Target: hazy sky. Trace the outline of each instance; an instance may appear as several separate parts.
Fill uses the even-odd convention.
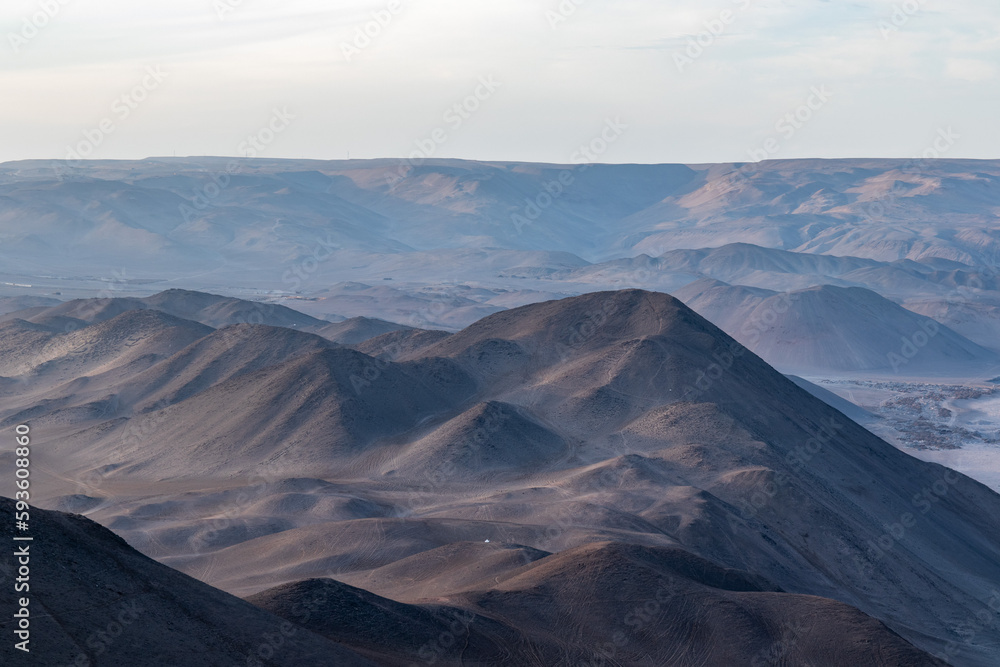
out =
[[[1000,158],[1000,4],[995,0],[714,0],[334,0],[4,0],[0,7],[0,116],[0,160],[67,157],[71,146],[83,158],[133,158],[162,155],[248,155],[320,158],[404,157],[418,150],[441,157],[570,162],[580,146],[594,142],[605,162],[742,162],[754,157],[912,157],[937,145],[947,157]],[[603,132],[615,141],[597,141]]]

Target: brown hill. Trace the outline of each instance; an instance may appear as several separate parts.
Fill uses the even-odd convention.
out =
[[[8,545],[29,547],[30,589],[21,592],[29,598],[30,654],[15,649],[13,632],[19,621],[13,618],[17,605],[12,581],[8,577],[0,592],[0,604],[5,610],[0,627],[6,639],[0,646],[0,660],[6,665],[34,665],[41,666],[87,664],[102,667],[160,667],[167,665],[216,667],[244,665],[256,658],[261,665],[374,665],[348,649],[280,618],[141,555],[108,530],[83,517],[33,508],[30,513],[32,542],[13,543],[13,522],[4,522],[0,535]],[[14,516],[14,501],[0,497],[0,508],[5,516]],[[9,554],[2,560],[7,574],[11,560]]]

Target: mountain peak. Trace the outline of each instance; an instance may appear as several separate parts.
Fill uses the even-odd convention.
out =
[[[481,347],[491,340],[501,340],[519,345],[527,352],[555,358],[564,358],[569,354],[617,344],[627,340],[697,331],[725,335],[669,294],[635,289],[618,291],[595,292],[559,300],[537,303],[493,314],[431,347],[420,352],[421,356],[453,356],[476,347]]]

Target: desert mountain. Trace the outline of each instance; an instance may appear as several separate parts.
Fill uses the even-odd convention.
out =
[[[879,419],[876,415],[826,389],[797,376],[787,375],[789,379],[798,386],[842,413],[853,421],[866,425],[872,421]]]
[[[491,477],[501,474],[522,474],[524,469],[549,465],[569,452],[567,443],[558,435],[539,424],[522,409],[507,403],[490,401],[472,407],[406,447],[385,466],[388,471],[405,470],[409,475],[421,470],[431,477],[445,469],[451,475],[457,470],[464,476],[474,477],[483,476]]]
[[[330,579],[313,579],[274,588],[247,598],[249,602],[275,615],[300,624],[313,632],[348,647],[382,665],[405,667],[417,660],[446,665],[479,664],[485,665],[520,664],[540,664],[539,660],[551,660],[554,665],[560,658],[557,646],[519,648],[527,643],[524,631],[510,627],[489,617],[471,613],[462,609],[440,605],[406,605]]]
[[[197,321],[216,328],[233,324],[258,324],[308,329],[310,327],[323,326],[327,323],[287,307],[271,303],[242,300],[187,290],[172,289],[142,299],[143,303],[148,307],[186,319]]]
[[[332,344],[319,336],[287,328],[248,324],[229,325],[213,332],[116,387],[121,403],[145,412],[153,406],[163,406],[181,401],[221,382],[307,354],[333,348]]]
[[[13,542],[13,523],[7,521],[0,533],[7,543],[28,548],[31,567],[30,589],[21,592],[30,598],[30,654],[14,649],[15,610],[12,559],[8,554],[2,561],[5,583],[0,600],[6,611],[0,627],[8,638],[0,648],[0,659],[7,665],[28,664],[42,666],[80,664],[107,666],[129,665],[136,667],[175,665],[215,667],[254,664],[274,666],[291,664],[360,666],[376,664],[329,640],[143,556],[110,531],[81,516],[35,509],[31,510],[31,527],[37,537],[33,542]],[[14,514],[14,501],[0,497],[0,507],[8,517]]]
[[[387,349],[382,360],[375,338],[365,343],[368,354],[341,347],[263,358],[256,370],[210,379],[181,401],[128,418],[77,420],[70,434],[41,442],[39,465],[72,481],[82,472],[96,475],[87,499],[70,500],[73,484],[53,496],[53,502],[79,502],[91,515],[173,566],[241,596],[308,579],[331,578],[404,603],[448,571],[465,585],[449,585],[448,602],[510,626],[536,625],[541,645],[554,640],[523,600],[552,599],[555,611],[581,599],[575,629],[600,637],[593,618],[617,619],[621,602],[586,597],[559,568],[542,568],[566,555],[569,571],[608,570],[610,580],[629,579],[653,548],[680,550],[770,585],[751,591],[689,589],[711,608],[747,608],[746,642],[761,647],[791,639],[775,629],[793,608],[822,628],[838,617],[845,636],[880,637],[887,658],[906,655],[906,645],[892,643],[878,624],[839,603],[871,616],[923,651],[972,667],[996,664],[996,630],[982,625],[969,641],[965,625],[991,606],[1000,571],[1000,496],[957,472],[909,457],[804,390],[678,300],[662,293],[626,289],[539,303],[492,314],[463,330],[407,352]],[[518,556],[491,560],[483,588],[475,583],[474,560],[449,555],[448,545],[488,542],[513,548]],[[397,594],[384,582],[394,564],[436,549],[440,567],[429,556]],[[237,343],[228,367],[238,369],[265,350]],[[767,599],[777,589],[790,596],[818,596],[838,603]],[[830,645],[822,631],[803,640],[802,651]],[[411,332],[378,337],[389,347]],[[721,610],[712,627],[735,626]],[[634,651],[653,651],[644,634]],[[751,601],[733,593],[767,594]],[[671,618],[684,627],[687,612]],[[588,553],[588,545],[614,543]]]
[[[499,579],[499,585],[451,597],[508,623],[531,627],[531,637],[556,643],[566,636],[564,629],[568,623],[582,637],[588,637],[591,648],[580,651],[574,658],[600,664],[603,659],[633,665],[692,664],[761,664],[944,665],[909,645],[881,624],[846,605],[817,597],[784,594],[752,574],[719,567],[682,550],[596,542],[541,559]]]
[[[333,348],[298,355],[262,369],[237,375],[206,388],[193,400],[184,401],[137,417],[137,422],[122,424],[102,435],[98,445],[109,464],[155,476],[175,476],[185,460],[198,459],[203,475],[250,473],[259,464],[270,459],[295,460],[301,474],[314,474],[319,469],[334,470],[378,439],[404,433],[420,422],[465,401],[471,390],[471,381],[453,364],[443,360],[390,365],[351,349]],[[122,448],[122,434],[130,429],[155,432],[157,438],[175,438],[174,448],[151,451],[145,441],[133,441],[132,448]]]
[[[349,317],[377,318],[415,327],[459,330],[496,310],[593,291],[635,288],[672,292],[698,277],[785,291],[824,285],[869,288],[894,301],[951,298],[968,286],[997,299],[996,264],[1000,255],[1000,238],[995,229],[998,162],[967,160],[782,160],[748,164],[686,165],[548,165],[432,159],[417,167],[391,160],[334,161],[188,158],[88,162],[84,165],[34,161],[0,165],[0,260],[6,272],[0,296],[68,299],[112,290],[123,298],[145,298],[163,284],[282,304],[331,323]],[[221,307],[221,313],[167,312],[216,327],[241,322],[288,326],[279,315]],[[203,196],[221,172],[229,183],[216,199]],[[61,267],[57,275],[37,269],[54,261]],[[996,321],[987,321],[985,330],[1000,335]]]
[[[30,308],[47,307],[58,305],[61,300],[51,297],[19,296],[17,297],[0,297],[0,315],[18,311]]]
[[[776,367],[795,372],[881,371],[905,375],[961,373],[963,369],[990,367],[1000,361],[995,353],[976,344],[944,325],[906,309],[867,289],[837,287],[829,285],[782,293],[706,280],[701,280],[675,292],[676,296]]]
[[[2,325],[11,332],[11,338],[4,341],[5,348],[0,356],[0,374],[8,377],[29,374],[68,380],[107,371],[117,366],[132,365],[138,367],[168,356],[210,333],[212,329],[204,325],[152,310],[130,309],[91,326],[77,329],[72,328],[67,332],[55,331],[44,325],[18,320],[10,320]]]
[[[109,319],[129,310],[150,309],[216,328],[232,324],[262,324],[306,329],[327,326],[329,322],[317,319],[283,306],[264,302],[254,302],[188,290],[172,289],[148,297],[140,298],[117,297],[92,299],[77,299],[46,307],[42,306],[13,312],[2,318],[6,320],[17,318],[43,324],[58,323],[70,330]]]
[[[358,350],[367,354],[391,361],[403,356],[410,356],[436,343],[451,334],[447,332],[438,330],[408,329],[390,332],[367,340],[353,346]]]
[[[980,345],[993,350],[1000,350],[1000,295],[993,295],[972,290],[960,289],[950,295],[942,298],[919,298],[907,300],[903,305],[909,310],[934,319]]]
[[[175,271],[188,272],[210,265],[226,270],[253,266],[287,267],[288,260],[299,264],[340,251],[380,255],[448,248],[488,248],[569,252],[593,261],[613,248],[624,256],[659,255],[674,249],[717,247],[734,241],[787,250],[881,260],[940,258],[970,264],[988,264],[1000,257],[1000,239],[990,227],[1000,173],[996,161],[954,160],[772,160],[756,164],[678,165],[556,165],[428,159],[419,167],[391,160],[338,161],[205,158],[159,159],[136,161],[93,161],[82,167],[57,162],[29,161],[0,165],[3,229],[14,269],[45,253],[49,259],[75,246],[74,271],[84,255],[93,258],[87,268],[133,253],[155,271],[166,262],[175,262]],[[234,162],[237,168],[219,197],[206,201],[202,190]],[[563,178],[562,193],[549,204],[538,196],[553,191]],[[15,224],[26,217],[40,221],[28,230]],[[267,276],[281,281],[285,267]]]
[[[356,345],[378,336],[392,332],[409,330],[413,328],[378,319],[363,317],[354,317],[341,322],[327,324],[313,330],[317,333],[334,342],[346,345]]]
[[[424,659],[431,656],[445,664],[614,664],[633,665],[696,664],[842,664],[898,667],[945,665],[913,646],[875,620],[846,605],[822,598],[785,594],[750,574],[717,566],[682,550],[598,542],[539,559],[501,576],[486,578],[464,591],[416,604],[401,604],[329,579],[297,582],[256,594],[247,600],[276,615],[305,624],[306,628],[390,665],[409,665],[415,654]]]

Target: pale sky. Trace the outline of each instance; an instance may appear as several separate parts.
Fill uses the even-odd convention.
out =
[[[73,146],[91,158],[248,154],[248,136],[256,136],[256,154],[263,157],[342,158],[405,157],[419,148],[440,157],[569,163],[580,146],[600,137],[609,119],[624,127],[598,157],[601,162],[744,162],[752,157],[912,157],[930,148],[941,130],[953,136],[943,157],[1000,158],[1000,4],[995,0],[714,0],[374,0],[4,0],[0,5],[0,160],[65,158]],[[368,23],[370,44],[355,39]]]

